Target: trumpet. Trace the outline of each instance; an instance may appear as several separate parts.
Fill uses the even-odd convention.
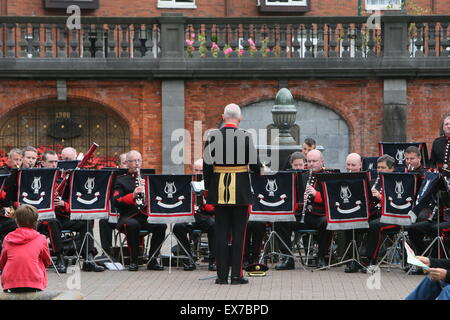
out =
[[[304,201],[303,205],[302,214],[300,222],[304,224],[305,214],[311,210],[311,206],[309,203],[311,199],[311,195],[309,194],[307,194],[306,198]],[[310,186],[313,184],[313,180],[312,169],[309,169],[308,176],[306,184],[306,186]]]
[[[136,205],[139,210],[143,211],[145,207],[145,192],[143,192],[136,195],[135,201]],[[140,168],[136,168],[136,187],[141,187],[145,186],[144,179],[141,178],[141,173]]]

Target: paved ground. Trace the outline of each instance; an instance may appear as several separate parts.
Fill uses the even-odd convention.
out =
[[[167,267],[165,271],[148,271],[143,268],[137,272],[121,271],[106,271],[101,273],[83,272],[79,274],[80,292],[85,299],[94,300],[114,300],[118,299],[135,300],[182,300],[186,299],[199,301],[206,300],[343,300],[353,299],[364,300],[394,300],[403,299],[424,277],[408,275],[397,269],[393,269],[389,272],[385,269],[371,278],[363,273],[349,274],[343,273],[343,267],[337,267],[330,270],[313,272],[305,271],[299,269],[287,271],[278,271],[270,269],[266,277],[251,277],[248,285],[214,285],[214,279],[199,280],[216,275],[208,271],[205,265],[194,271],[189,272],[174,268],[169,272]],[[48,290],[67,290],[67,281],[72,285],[76,285],[76,278],[70,274],[64,274],[60,280],[54,270],[49,270],[49,281]]]

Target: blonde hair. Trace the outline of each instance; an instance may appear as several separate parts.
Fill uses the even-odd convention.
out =
[[[33,206],[26,204],[22,204],[24,205],[19,206],[19,208],[15,210],[15,215],[16,221],[19,227],[26,227],[34,229],[36,228],[38,217],[38,210]]]

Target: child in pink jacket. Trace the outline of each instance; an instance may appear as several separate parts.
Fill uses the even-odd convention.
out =
[[[32,292],[41,291],[45,289],[47,285],[47,278],[46,267],[51,264],[51,259],[46,238],[35,230],[37,225],[38,215],[37,209],[30,205],[22,205],[15,211],[16,220],[18,227],[15,231],[11,232],[5,237],[0,258],[0,270],[2,270],[1,281],[4,292]]]

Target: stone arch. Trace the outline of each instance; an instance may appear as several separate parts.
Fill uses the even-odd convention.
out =
[[[0,118],[0,149],[5,150],[11,147],[23,147],[29,145],[38,147],[44,145],[54,145],[71,146],[82,152],[86,151],[94,141],[101,146],[96,150],[96,156],[103,157],[107,156],[114,157],[129,149],[130,139],[129,121],[113,108],[91,99],[71,97],[66,101],[59,101],[54,97],[46,97],[38,100],[26,101],[11,108]]]
[[[324,155],[326,168],[334,168],[345,169],[345,159],[350,149],[350,136],[351,128],[348,124],[348,122],[341,114],[330,108],[322,104],[304,99],[296,99],[295,103],[297,110],[296,124],[300,127],[300,144],[307,136],[315,139],[318,145],[322,145],[325,149]],[[245,129],[265,129],[269,124],[273,123],[271,111],[275,101],[274,98],[251,103],[242,107],[243,119],[240,126]]]

